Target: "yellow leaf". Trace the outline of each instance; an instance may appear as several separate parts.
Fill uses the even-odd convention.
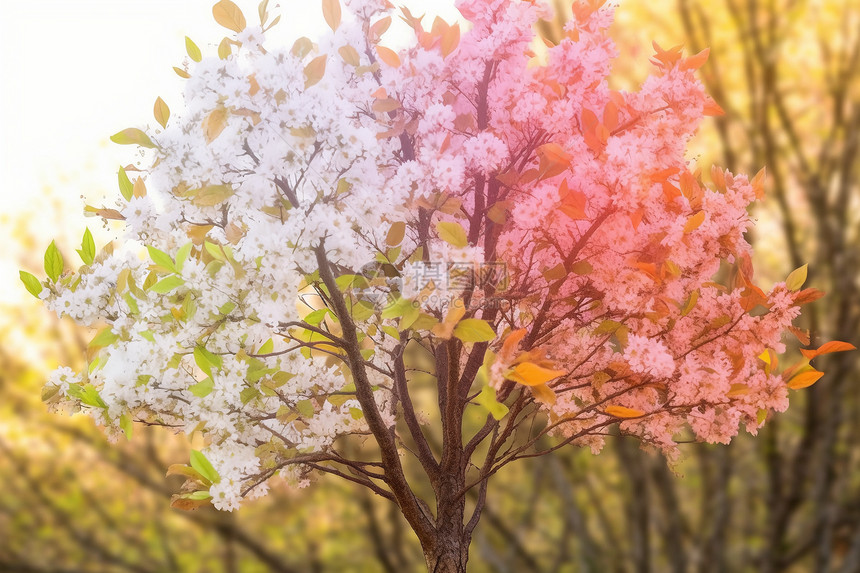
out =
[[[536,401],[544,404],[550,407],[556,403],[557,397],[554,391],[545,384],[539,384],[530,387],[531,391]]]
[[[609,406],[604,411],[607,415],[620,418],[634,418],[644,416],[645,412],[640,410],[629,408],[622,406]]]
[[[446,222],[438,222],[436,226],[440,238],[446,242],[458,248],[466,247],[468,243],[468,239],[465,231],[459,223],[453,222]]]
[[[166,128],[167,122],[170,116],[170,112],[169,108],[165,102],[158,96],[154,105],[154,116],[156,120],[161,126]]]
[[[786,288],[790,291],[798,291],[806,281],[808,272],[808,264],[805,264],[791,272],[786,279]]]
[[[566,374],[567,372],[563,370],[554,370],[542,367],[536,364],[529,362],[522,362],[509,371],[505,377],[521,384],[528,386],[535,386],[546,383]]]
[[[398,67],[401,65],[401,61],[397,53],[390,49],[383,46],[378,45],[376,48],[379,59],[391,67]]]
[[[313,50],[314,45],[312,41],[308,38],[303,36],[297,39],[294,43],[291,49],[291,53],[298,58],[302,59]]]
[[[142,130],[135,128],[128,128],[111,136],[110,138],[112,142],[123,145],[138,145],[142,147],[155,148],[156,146]]]
[[[182,69],[174,66],[173,69],[174,70],[176,74],[185,79],[187,79],[191,77],[189,73]]]
[[[684,233],[689,233],[696,229],[702,225],[705,219],[705,211],[700,211],[690,217],[689,217],[683,228]]]
[[[231,186],[226,184],[220,185],[211,185],[201,188],[192,199],[192,203],[198,206],[213,206],[218,205],[232,196],[234,192]]]
[[[464,306],[461,304],[453,306],[449,309],[443,321],[435,325],[431,329],[431,333],[440,339],[447,340],[451,338],[455,327],[465,314],[466,310]]]
[[[326,22],[333,31],[336,31],[340,24],[341,20],[341,8],[339,0],[322,0],[322,11]]]
[[[224,37],[221,41],[218,46],[217,52],[220,59],[225,60],[231,55],[231,50],[229,40],[228,38]]]
[[[144,197],[147,191],[145,185],[144,181],[142,177],[138,177],[135,181],[133,187],[133,196],[139,198]]]
[[[226,108],[223,107],[219,107],[214,110],[203,120],[202,125],[207,142],[210,143],[219,136],[226,126],[227,122],[228,112]]]
[[[749,394],[750,390],[748,386],[744,384],[737,383],[731,385],[730,389],[726,396],[731,398],[733,397],[737,397]]]
[[[344,62],[355,67],[360,66],[360,56],[357,50],[353,47],[349,45],[345,45],[337,50]]]
[[[238,33],[243,31],[246,26],[246,21],[244,16],[239,7],[233,2],[229,0],[221,0],[213,6],[213,16],[217,23],[226,28]]]
[[[386,236],[386,244],[393,247],[399,245],[404,240],[406,226],[403,221],[397,221],[392,223]]]
[[[305,79],[305,90],[319,82],[324,77],[326,66],[326,55],[322,55],[317,57],[310,61],[304,69]]]
[[[185,42],[186,50],[190,58],[195,62],[200,62],[202,59],[202,55],[200,50],[198,46],[186,35]]]
[[[792,389],[800,389],[808,387],[812,385],[820,379],[825,373],[813,369],[795,375],[788,383],[788,387]]]
[[[496,337],[496,333],[490,324],[483,320],[479,319],[466,319],[459,322],[455,327],[453,332],[454,336],[464,342],[470,343],[487,342],[494,340]]]

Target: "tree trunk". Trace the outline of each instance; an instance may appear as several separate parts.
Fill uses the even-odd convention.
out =
[[[469,549],[468,542],[458,535],[453,536],[445,535],[441,531],[433,544],[424,549],[425,558],[429,573],[466,573],[466,567]]]
[[[466,573],[466,565],[468,560],[471,535],[467,533],[464,525],[465,503],[465,496],[455,496],[456,492],[460,491],[464,483],[464,476],[457,475],[448,477],[437,491],[437,517],[435,525],[435,534],[422,545],[429,573]]]

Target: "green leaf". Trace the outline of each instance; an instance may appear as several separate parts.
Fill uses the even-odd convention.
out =
[[[296,408],[301,415],[306,418],[311,417],[315,414],[315,409],[313,403],[309,400],[303,400],[296,403]]]
[[[453,332],[454,336],[464,342],[488,342],[496,339],[496,333],[486,321],[478,319],[464,319],[458,323]]]
[[[244,389],[240,393],[240,397],[242,404],[248,404],[252,400],[260,395],[260,392],[257,388],[249,387]]]
[[[122,195],[126,201],[130,201],[133,196],[133,184],[130,180],[124,168],[121,166],[118,172],[118,181],[120,190]]]
[[[179,271],[183,270],[184,263],[187,259],[191,251],[193,246],[192,242],[189,242],[184,245],[177,251],[175,263],[175,268]]]
[[[185,44],[186,50],[189,56],[193,61],[198,62],[202,61],[202,55],[200,50],[198,46],[187,36],[185,38]]]
[[[90,265],[94,262],[95,254],[95,244],[90,230],[87,227],[82,239],[82,245],[81,249],[77,251],[84,263]]]
[[[41,282],[31,273],[21,270],[19,272],[19,276],[25,287],[33,296],[39,298],[39,295],[43,289]]]
[[[172,259],[168,254],[152,246],[147,246],[150,257],[156,264],[172,272],[176,272],[176,268]]]
[[[202,398],[208,395],[213,391],[214,387],[214,382],[211,377],[207,377],[207,378],[199,382],[188,387],[188,390],[194,395],[198,397]]]
[[[495,389],[487,384],[483,388],[481,392],[475,397],[475,402],[487,410],[496,420],[500,420],[508,413],[509,409],[506,405],[497,401]]]
[[[44,268],[48,277],[52,282],[56,282],[59,278],[63,271],[64,265],[62,256],[54,241],[52,241],[46,251],[44,257]]]
[[[150,287],[149,291],[159,294],[165,294],[184,284],[184,280],[180,277],[175,275],[171,275],[159,281]]]
[[[124,299],[128,306],[130,311],[134,314],[139,314],[139,308],[136,301],[131,293],[125,293]]]
[[[808,272],[808,264],[804,264],[804,265],[793,271],[789,274],[786,280],[786,288],[791,291],[796,291],[800,289],[806,281]]]
[[[107,406],[99,396],[98,392],[92,384],[87,384],[83,386],[76,384],[70,384],[67,393],[70,397],[78,399],[82,403],[94,407],[107,409]]]
[[[195,361],[202,371],[211,377],[212,375],[212,368],[220,369],[222,367],[223,363],[221,356],[214,354],[206,349],[205,347],[199,345],[194,348],[193,354]]]
[[[269,338],[258,350],[257,354],[268,354],[273,351],[274,347],[273,339]]]
[[[466,232],[460,224],[455,222],[438,222],[436,225],[437,230],[441,239],[458,248],[466,247],[468,243]]]
[[[136,128],[127,128],[109,137],[115,143],[123,145],[138,145],[142,147],[151,148],[157,147],[151,140],[148,135],[141,130]]]
[[[314,326],[318,326],[322,321],[325,317],[328,312],[328,309],[323,308],[311,312],[304,318],[304,322],[310,325]]]
[[[215,259],[221,261],[226,261],[226,256],[224,252],[220,246],[209,241],[205,241],[204,246],[205,250]]]
[[[382,310],[381,317],[385,319],[402,317],[413,310],[417,310],[411,300],[403,298],[397,298],[394,302]]]
[[[123,413],[120,417],[120,427],[123,431],[130,442],[133,432],[133,424],[131,416],[127,413]]]
[[[212,497],[208,490],[200,490],[187,494],[182,495],[183,498],[196,501],[200,501],[208,499]]]
[[[155,340],[154,335],[150,330],[146,330],[141,332],[140,333],[141,337],[149,341],[150,342],[155,343]]]
[[[199,450],[191,450],[190,463],[193,468],[205,478],[214,483],[220,482],[220,477],[218,473],[209,461]]]
[[[90,342],[88,346],[90,348],[100,348],[109,346],[118,340],[119,336],[113,332],[111,327],[108,326],[99,331],[96,335]]]
[[[228,315],[235,309],[237,305],[233,301],[229,301],[223,305],[219,309],[219,313],[223,315]]]

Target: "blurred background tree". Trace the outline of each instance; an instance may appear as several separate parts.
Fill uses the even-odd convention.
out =
[[[588,452],[566,449],[556,456],[503,471],[475,539],[469,570],[509,572],[860,572],[860,423],[860,377],[855,352],[827,356],[826,376],[811,388],[793,394],[790,411],[768,423],[759,439],[738,438],[729,446],[685,445],[686,459],[670,470],[666,461],[623,438],[612,440],[615,456],[591,457]],[[162,477],[166,465],[187,460],[188,442],[160,428],[135,428],[135,448],[111,448],[88,419],[48,416],[37,395],[44,376],[58,361],[69,364],[87,338],[30,305],[0,309],[0,572],[102,572],[413,571],[423,566],[420,550],[390,507],[356,488],[323,478],[310,492],[279,491],[231,516],[209,511],[179,512],[167,506],[181,479]],[[754,239],[767,255],[757,266],[773,281],[809,261],[811,284],[829,293],[804,315],[813,338],[844,340],[858,345],[860,248],[860,0],[659,0],[625,3],[617,11],[618,46],[635,65],[614,71],[621,88],[643,78],[652,39],[665,46],[683,43],[691,54],[710,45],[710,60],[701,73],[709,91],[727,114],[707,122],[695,147],[703,167],[715,163],[741,173],[768,167],[768,199],[757,208]],[[556,21],[542,27],[545,38],[559,38],[567,9],[560,4]],[[31,243],[18,227],[18,237],[27,248]]]

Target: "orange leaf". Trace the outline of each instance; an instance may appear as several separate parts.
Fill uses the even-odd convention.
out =
[[[378,40],[385,32],[390,27],[392,20],[391,16],[386,16],[373,24],[372,23],[370,30],[370,40]]]
[[[515,353],[521,340],[525,337],[527,330],[525,329],[520,329],[513,331],[505,338],[499,356],[503,363],[510,363],[513,359]]]
[[[766,178],[766,167],[762,167],[762,168],[754,177],[751,182],[750,182],[754,190],[757,199],[762,199],[764,196],[764,185]]]
[[[324,18],[326,22],[333,31],[336,31],[340,24],[341,20],[341,8],[339,0],[322,0],[322,9]]]
[[[792,389],[798,389],[805,388],[812,385],[824,375],[824,373],[816,370],[811,370],[802,372],[793,377],[788,383],[788,387]]]
[[[645,412],[640,410],[629,408],[622,406],[609,406],[604,411],[604,413],[610,416],[621,418],[634,418],[644,416]]]
[[[571,191],[568,187],[566,178],[562,182],[559,188],[559,195],[562,203],[559,209],[573,220],[580,220],[588,218],[585,211],[587,200],[586,196],[578,191]]]
[[[795,305],[800,306],[813,302],[819,299],[825,295],[824,292],[814,288],[808,288],[798,292],[794,299]]]
[[[806,345],[810,345],[810,335],[808,330],[802,330],[798,328],[793,326],[789,326],[788,329],[798,340],[801,344]]]
[[[310,61],[304,69],[305,81],[305,90],[319,82],[324,77],[326,66],[326,55],[321,55]]]
[[[684,233],[689,233],[696,229],[702,225],[705,219],[705,211],[700,211],[690,217],[689,217],[683,228]]]
[[[445,58],[453,52],[457,47],[460,41],[460,30],[459,23],[457,23],[451,26],[443,33],[440,47],[443,58]]]
[[[228,113],[226,108],[220,107],[214,110],[203,120],[202,125],[207,142],[210,143],[219,136],[226,126]]]
[[[213,6],[213,15],[217,23],[224,27],[234,31],[238,33],[243,31],[247,25],[243,14],[238,6],[233,2],[229,0],[221,0]]]
[[[566,371],[560,370],[553,370],[542,367],[530,362],[522,362],[506,374],[506,378],[527,386],[535,386],[546,383],[566,374]]]
[[[683,60],[679,65],[679,69],[684,70],[696,70],[702,66],[707,61],[709,54],[709,48],[705,48],[705,49],[694,55]]]
[[[573,158],[561,146],[555,143],[548,143],[540,146],[536,150],[540,160],[539,170],[541,179],[552,177],[560,174],[567,170]]]
[[[251,74],[248,78],[249,84],[250,86],[249,91],[249,95],[253,96],[260,91],[260,87],[256,79],[255,74]]]
[[[852,344],[840,341],[829,341],[815,350],[807,349],[800,349],[801,352],[809,361],[820,355],[845,351],[856,350],[856,347]]]
[[[720,105],[715,102],[712,98],[708,97],[705,102],[703,109],[703,114],[706,116],[721,116],[725,115],[725,112]]]
[[[718,191],[725,193],[726,191],[726,184],[725,173],[718,165],[713,165],[711,169],[711,177]]]
[[[401,61],[398,54],[394,51],[386,47],[377,45],[376,49],[380,60],[387,64],[389,66],[395,68],[401,66]]]

